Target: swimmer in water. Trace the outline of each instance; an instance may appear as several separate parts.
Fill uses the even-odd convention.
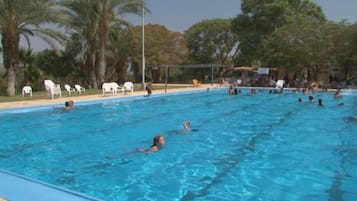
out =
[[[183,133],[195,132],[199,130],[197,129],[191,128],[191,121],[184,121],[182,125],[183,125]]]
[[[65,104],[65,110],[70,110],[74,108],[74,101],[72,100],[68,100],[70,101],[66,101]]]
[[[182,126],[183,124],[183,128],[184,132],[190,132],[191,130],[190,125],[191,127],[191,122],[190,121],[187,121],[183,122]]]
[[[156,135],[153,139],[153,143],[149,148],[145,149],[136,149],[140,152],[150,153],[159,151],[164,145],[165,143],[164,137],[161,135]]]

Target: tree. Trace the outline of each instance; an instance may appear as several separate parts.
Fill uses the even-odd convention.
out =
[[[333,30],[331,30],[331,34],[333,34],[333,38],[332,38],[334,45],[333,55],[335,60],[336,68],[339,69],[342,74],[341,79],[346,80],[353,78],[353,75],[356,76],[357,68],[357,24],[351,25],[342,20],[342,22],[334,24]]]
[[[98,32],[98,50],[97,77],[97,81],[102,84],[104,81],[106,65],[106,57],[105,53],[108,41],[108,35],[113,24],[122,24],[124,19],[120,18],[125,14],[130,14],[128,13],[134,14],[141,15],[144,1],[142,0],[97,0],[97,6],[96,13],[97,11],[99,29]]]
[[[19,49],[20,35],[22,35],[28,40],[30,36],[36,35],[55,47],[57,46],[52,39],[63,40],[64,38],[60,33],[50,29],[41,28],[40,25],[45,22],[59,22],[63,20],[62,16],[54,6],[55,1],[45,0],[0,0],[0,30],[2,38],[2,43],[4,63],[7,73],[7,95],[11,96],[15,95],[15,86],[16,78],[15,74],[19,64]]]
[[[20,49],[19,52],[19,70],[16,75],[17,78],[16,81],[20,87],[18,88],[22,88],[22,86],[27,85],[33,86],[32,87],[32,89],[40,88],[42,85],[43,71],[35,65],[36,55],[32,50],[26,49]]]
[[[249,64],[256,60],[260,60],[264,52],[263,45],[265,39],[272,33],[280,27],[286,24],[305,20],[310,21],[325,21],[325,17],[320,7],[316,4],[307,0],[270,0],[266,1],[256,0],[242,0],[241,6],[243,13],[239,15],[234,19],[232,28],[234,32],[238,34],[239,38],[239,50],[240,52],[239,59],[241,63]]]
[[[69,21],[67,25],[67,31],[70,36],[71,34],[69,45],[74,48],[76,45],[81,49],[77,52],[83,67],[87,73],[87,77],[94,88],[98,87],[96,72],[96,65],[97,45],[98,23],[98,18],[96,12],[96,6],[97,2],[90,0],[74,0],[72,1],[64,0],[59,3],[65,8],[64,10],[69,17]]]
[[[70,81],[73,77],[77,77],[76,78],[78,82],[78,78],[79,77],[74,76],[79,74],[78,71],[80,71],[76,68],[78,65],[74,58],[75,55],[74,55],[69,52],[67,52],[63,51],[59,52],[55,50],[49,50],[47,49],[43,51],[38,53],[37,54],[35,64],[35,65],[40,67],[40,68],[45,74],[48,78],[53,79],[59,79],[63,81]]]
[[[104,82],[106,67],[106,51],[109,43],[108,37],[113,28],[127,23],[122,17],[126,14],[135,14],[140,15],[143,7],[146,9],[143,0],[99,0],[95,1],[87,0],[64,0],[60,3],[67,9],[67,12],[71,19],[68,28],[70,30],[72,29],[77,36],[75,38],[83,41],[83,49],[86,53],[85,55],[86,65],[89,70],[92,84],[95,89],[99,84]]]
[[[350,62],[350,52],[353,32],[350,26],[342,23],[336,23],[328,22],[324,23],[318,22],[306,22],[293,23],[285,25],[276,30],[266,41],[264,50],[266,48],[265,61],[267,64],[281,66],[284,71],[288,74],[291,72],[302,75],[301,73],[308,74],[308,79],[315,80],[319,80],[319,75],[321,71],[329,71],[332,67],[343,66],[345,73],[351,67]]]
[[[106,79],[121,82],[128,80],[128,71],[130,60],[134,54],[135,49],[134,44],[133,34],[129,27],[124,27],[118,26],[113,29],[110,33],[109,38],[110,43],[108,43],[107,52],[107,64]]]
[[[236,34],[231,31],[232,19],[215,19],[211,20],[205,20],[195,24],[188,29],[185,33],[185,37],[188,43],[189,51],[189,62],[196,64],[200,63],[209,64],[218,64],[223,66],[230,67],[235,56],[237,52],[237,43],[238,39]]]
[[[160,68],[166,65],[176,65],[184,63],[187,59],[188,52],[187,45],[183,35],[178,32],[173,32],[169,30],[165,27],[161,25],[156,25],[150,24],[145,26],[145,57],[148,71],[150,71],[151,77],[154,81],[159,81],[160,77]],[[142,57],[141,54],[141,26],[136,26],[131,29],[134,35],[134,55],[132,55],[131,60],[134,63],[140,63]]]

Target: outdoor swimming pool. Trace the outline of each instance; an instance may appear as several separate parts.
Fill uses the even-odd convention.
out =
[[[10,110],[0,112],[0,169],[11,171],[22,175],[109,201],[136,200],[267,200],[282,201],[302,200],[306,201],[337,200],[352,201],[357,200],[357,96],[352,94],[343,96],[344,106],[337,105],[342,101],[334,100],[330,93],[315,95],[316,103],[298,103],[297,98],[307,101],[308,95],[287,93],[281,94],[270,94],[265,90],[258,90],[256,95],[250,96],[246,90],[236,96],[229,96],[226,89],[214,90],[170,95],[96,102],[78,103],[74,110],[66,112],[56,109],[45,107],[32,109]],[[145,154],[136,152],[136,147],[147,147],[151,145],[153,136],[160,133],[165,137],[166,143],[165,147],[157,153]],[[191,120],[191,125],[199,131],[186,134],[177,134],[184,120]],[[322,107],[317,106],[317,98],[322,98],[326,106]]]

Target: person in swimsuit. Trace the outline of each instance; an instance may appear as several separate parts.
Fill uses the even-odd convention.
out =
[[[70,101],[66,101],[65,104],[65,110],[70,110],[74,108],[74,101],[72,100],[68,100]]]
[[[183,122],[182,126],[183,124],[183,129],[185,133],[192,131],[191,130],[190,125],[191,127],[191,122],[190,121],[187,121]]]
[[[144,96],[147,97],[151,95],[152,93],[152,87],[151,82],[148,82],[145,87],[146,92],[147,90],[147,95]]]
[[[149,148],[145,149],[138,149],[139,152],[150,153],[158,151],[164,146],[165,142],[164,137],[161,135],[156,135],[153,139],[153,143]]]

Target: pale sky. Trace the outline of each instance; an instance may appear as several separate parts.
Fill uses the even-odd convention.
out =
[[[206,19],[223,18],[234,18],[241,12],[240,8],[241,0],[145,0],[148,8],[152,12],[144,17],[145,24],[158,24],[166,26],[169,30],[174,31],[183,32],[194,24]],[[338,22],[343,19],[347,19],[347,21],[352,23],[357,22],[357,0],[312,0],[316,3],[321,6],[325,14],[329,20]],[[32,42],[31,46],[36,50],[40,50],[48,47],[45,43],[37,39],[31,41]],[[128,21],[129,21],[135,25],[140,25],[142,21],[141,17],[135,16],[127,16]]]
[[[205,19],[224,18],[233,18],[242,12],[240,8],[241,1],[239,0],[146,0],[146,4],[152,13],[145,15],[145,24],[149,23],[165,25],[169,30],[182,32],[186,30],[192,25]],[[350,22],[357,22],[357,0],[311,0],[321,6],[325,14],[329,20],[338,22],[345,18]],[[141,17],[130,17],[129,20],[135,24],[141,24]]]

